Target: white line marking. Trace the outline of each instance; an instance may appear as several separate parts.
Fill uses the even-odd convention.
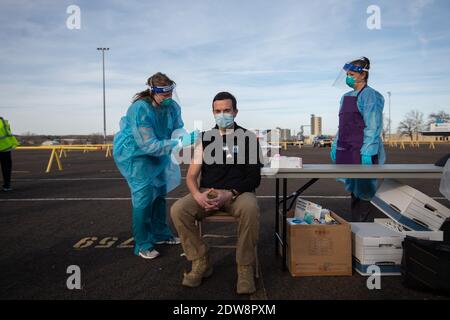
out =
[[[43,181],[99,181],[103,180],[107,181],[116,180],[125,180],[124,178],[116,177],[118,178],[112,177],[101,177],[99,178],[52,178],[26,179],[11,179],[11,181],[18,182],[22,182]],[[187,179],[183,177],[180,179],[184,180]]]
[[[91,178],[37,178],[33,179],[31,178],[27,179],[27,178],[12,179],[12,181],[20,182],[21,181],[28,181],[26,182],[33,181],[84,181],[111,180],[126,180],[122,177],[93,177]],[[27,173],[31,173],[28,171],[20,171],[18,172]],[[186,177],[181,177],[182,181],[186,179]],[[117,172],[118,174],[118,171],[110,171],[113,172]],[[265,176],[261,178],[265,179]]]
[[[22,202],[45,201],[128,201],[132,199],[129,197],[122,198],[33,198],[25,199],[21,198],[13,199],[0,199],[0,202]],[[302,196],[302,198],[313,198],[334,199],[350,199],[350,196]],[[274,199],[276,196],[257,196],[257,198],[266,199]],[[167,197],[166,200],[176,200],[180,199],[180,197]],[[445,197],[432,197],[433,199],[440,200],[445,200]]]
[[[32,202],[37,201],[35,202],[42,201],[122,201],[126,200],[127,201],[131,200],[131,198],[31,198],[29,199],[0,199],[0,202],[18,202],[16,201],[23,202]]]

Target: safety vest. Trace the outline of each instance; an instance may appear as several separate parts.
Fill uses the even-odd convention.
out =
[[[0,117],[0,152],[8,151],[8,150],[16,148],[19,144],[16,138],[12,135],[10,127],[8,121],[3,119],[4,118]]]

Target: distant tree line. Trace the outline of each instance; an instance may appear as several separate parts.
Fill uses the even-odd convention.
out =
[[[26,146],[37,146],[41,145],[45,142],[51,141],[55,144],[67,145],[82,144],[103,144],[103,135],[98,133],[88,134],[90,135],[40,135],[29,132],[19,135],[15,135],[19,141],[21,145]],[[107,143],[111,143],[113,140],[113,136],[107,136]]]
[[[400,122],[398,126],[397,131],[401,136],[409,136],[411,140],[418,139],[419,133],[429,130],[431,124],[439,122],[450,122],[450,114],[442,110],[436,113],[429,114],[427,122],[425,122],[424,118],[424,114],[418,110],[412,110],[406,114],[404,120]]]

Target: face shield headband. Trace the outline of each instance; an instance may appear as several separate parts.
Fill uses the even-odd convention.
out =
[[[173,91],[177,85],[174,83],[168,86],[152,86],[154,85],[149,86],[151,91],[156,94],[167,93]]]
[[[364,71],[368,72],[369,70],[361,66],[354,65],[351,63],[346,63],[343,68],[343,70],[347,72],[350,71],[356,72],[360,73]]]

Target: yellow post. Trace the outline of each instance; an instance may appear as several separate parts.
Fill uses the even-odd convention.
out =
[[[64,157],[67,157],[66,150],[62,148],[60,150],[59,158],[61,158],[64,153]]]
[[[402,141],[401,140],[400,149],[403,149],[404,151],[405,147],[404,142]]]
[[[50,157],[46,171],[46,173],[49,173],[51,169],[52,163],[55,158],[58,166],[59,171],[62,171],[62,166],[59,157],[57,153],[56,148],[53,148],[51,153]]]
[[[105,157],[107,158],[112,156],[111,150],[111,146],[109,145],[107,145],[106,153]]]
[[[51,155],[47,166],[46,173],[49,173],[50,171],[54,156],[55,150],[54,148],[51,153]]]
[[[58,166],[59,171],[62,171],[63,170],[61,162],[59,158],[60,157],[56,157],[56,161]],[[56,154],[56,149],[55,151],[55,156]]]
[[[430,144],[429,149],[433,149],[434,151],[435,147],[435,146],[433,141],[431,141]]]

